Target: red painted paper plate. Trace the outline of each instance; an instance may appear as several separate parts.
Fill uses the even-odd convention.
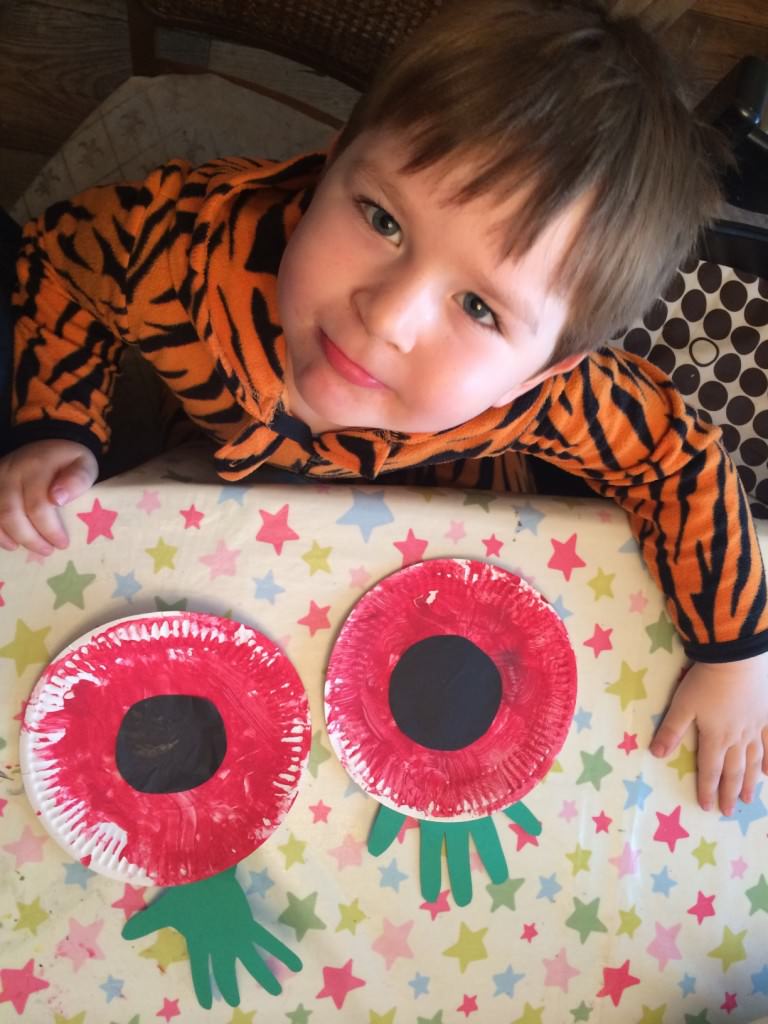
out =
[[[325,708],[329,738],[345,770],[361,788],[381,802],[414,817],[467,820],[490,814],[519,800],[545,775],[565,740],[572,719],[576,693],[576,662],[563,622],[543,597],[518,576],[489,563],[458,559],[437,559],[414,564],[382,580],[361,598],[344,623],[332,651],[326,677]]]
[[[231,867],[262,845],[293,804],[310,743],[309,705],[301,682],[290,661],[272,641],[248,626],[210,615],[175,612],[134,616],[109,623],[81,637],[48,666],[36,686],[26,708],[21,740],[22,774],[29,799],[52,837],[71,855],[99,873],[136,884],[176,885],[202,879]]]

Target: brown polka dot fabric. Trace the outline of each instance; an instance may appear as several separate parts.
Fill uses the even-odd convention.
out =
[[[666,372],[687,400],[706,419],[721,426],[724,444],[737,468],[756,517],[768,519],[768,281],[709,262],[690,260],[680,267],[659,301],[617,341],[623,348],[644,357]]]

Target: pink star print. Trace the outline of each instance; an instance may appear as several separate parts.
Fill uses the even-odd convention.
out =
[[[624,750],[627,755],[638,747],[637,740],[637,734],[630,734],[624,731],[624,736],[622,742],[616,748]]]
[[[263,524],[256,536],[256,540],[273,545],[277,554],[281,555],[283,545],[286,541],[299,539],[299,535],[288,526],[289,505],[285,504],[277,513],[273,514],[265,510],[259,509]]]
[[[397,841],[401,846],[405,840],[408,830],[414,830],[418,831],[419,827],[419,822],[415,819],[410,817],[406,817],[397,834]]]
[[[146,904],[145,895],[146,889],[139,887],[134,887],[126,883],[124,886],[124,891],[121,899],[111,904],[112,908],[122,909],[125,915],[126,919],[130,918],[133,914],[145,908]]]
[[[39,862],[43,859],[42,851],[45,837],[35,835],[27,824],[24,828],[22,835],[16,842],[4,844],[2,848],[12,854],[16,859],[15,867],[17,868],[26,863]]]
[[[562,818],[567,822],[569,822],[578,815],[575,801],[568,800],[564,800],[562,808],[559,815]]]
[[[629,609],[630,613],[642,613],[647,605],[648,599],[641,590],[630,595],[630,604]]]
[[[179,1003],[179,999],[173,1000],[169,1000],[164,997],[163,1008],[155,1015],[158,1017],[164,1017],[167,1022],[175,1017],[180,1016]]]
[[[200,557],[199,561],[209,568],[211,581],[222,575],[231,576],[236,575],[236,561],[241,549],[229,549],[224,541],[220,539],[214,552]]]
[[[341,1009],[348,994],[352,989],[365,986],[366,982],[362,979],[355,977],[352,973],[352,959],[349,959],[342,968],[333,968],[329,966],[323,968],[324,986],[317,994],[315,998],[332,997],[337,1009]]]
[[[731,877],[736,878],[742,878],[748,866],[747,862],[741,857],[731,860]]]
[[[596,834],[601,832],[608,833],[610,824],[612,823],[612,819],[606,816],[602,809],[598,816],[593,816],[592,820],[595,822],[596,829],[595,827]]]
[[[651,956],[657,959],[660,972],[664,969],[670,960],[680,960],[682,956],[677,946],[677,936],[681,928],[681,924],[677,924],[669,928],[665,928],[657,921],[655,927],[656,933],[654,938],[648,946],[647,951]]]
[[[529,924],[524,924],[520,938],[530,943],[539,933],[534,923]]]
[[[551,542],[554,549],[554,553],[547,564],[548,568],[556,569],[563,572],[566,580],[570,581],[572,571],[577,568],[583,567],[587,564],[577,555],[575,548],[578,534],[574,533],[564,543],[553,538]]]
[[[736,993],[732,993],[726,992],[724,1001],[720,1008],[729,1014],[738,1006]]]
[[[298,624],[305,625],[309,628],[312,638],[319,629],[330,629],[330,624],[327,614],[331,605],[319,607],[313,600],[310,600],[310,608],[307,614],[302,618],[297,620]]]
[[[659,824],[653,838],[657,841],[667,843],[671,852],[675,853],[675,844],[681,839],[689,837],[689,833],[681,826],[680,821],[681,806],[679,804],[672,813],[667,815],[660,812],[656,812]]]
[[[200,530],[200,525],[204,517],[204,513],[196,509],[194,502],[188,509],[179,510],[180,515],[184,516],[185,524],[185,530],[192,528]]]
[[[370,573],[362,566],[349,570],[350,582],[351,586],[361,589],[365,587],[370,579]]]
[[[401,552],[402,558],[402,568],[421,559],[428,545],[428,540],[420,539],[415,536],[412,529],[409,528],[405,539],[392,544]]]
[[[539,846],[538,838],[525,831],[521,826],[516,823],[510,823],[508,827],[516,836],[516,851],[517,853],[527,845]]]
[[[158,497],[158,491],[144,490],[142,497],[135,507],[141,509],[148,515],[157,510],[161,507],[161,503]]]
[[[688,909],[688,913],[696,917],[699,925],[701,925],[704,918],[712,916],[715,916],[714,904],[715,894],[706,897],[699,889],[697,896],[697,900],[695,904]]]
[[[390,970],[395,961],[399,958],[413,958],[414,954],[407,940],[414,923],[412,920],[398,926],[393,925],[386,917],[383,922],[383,931],[373,943],[372,948],[384,958],[386,969]]]
[[[612,628],[604,629],[597,624],[595,624],[593,635],[590,639],[584,642],[584,646],[591,647],[596,658],[603,652],[613,649],[611,640]]]
[[[504,545],[502,541],[495,537],[494,533],[488,538],[482,539],[482,543],[485,545],[486,551],[486,557],[494,557],[499,556]]]
[[[0,969],[0,1003],[10,1002],[19,1015],[24,1013],[27,999],[35,992],[49,987],[49,983],[41,978],[34,976],[34,961],[31,957],[22,969]]]
[[[568,963],[565,948],[562,948],[560,952],[552,959],[542,958],[546,969],[546,974],[544,984],[547,986],[560,987],[563,992],[568,992],[568,987],[571,979],[578,975],[579,971],[575,969]]]
[[[603,976],[604,984],[602,989],[596,993],[598,997],[610,996],[614,1006],[618,1006],[625,989],[640,983],[640,979],[629,974],[629,960],[626,960],[620,968],[603,967]]]
[[[0,817],[2,817],[4,812],[4,809],[8,802],[7,800],[0,798]]]
[[[478,1011],[477,1002],[477,995],[470,996],[465,994],[461,1005],[456,1008],[458,1012],[462,1012],[467,1018],[472,1013]]]
[[[445,537],[456,543],[467,535],[463,522],[457,521],[451,521],[450,528],[445,532]]]
[[[313,824],[320,822],[326,823],[328,820],[328,816],[332,808],[321,800],[318,803],[309,807],[313,816]]]
[[[116,511],[106,509],[102,507],[99,500],[95,499],[90,511],[86,513],[77,513],[77,517],[87,525],[88,529],[86,543],[90,544],[95,540],[102,536],[110,540],[114,539],[111,529],[118,515]]]
[[[640,854],[640,850],[633,850],[629,843],[625,842],[622,852],[619,856],[609,858],[610,863],[615,865],[619,873],[619,878],[623,877],[628,874],[636,874],[638,871],[638,863]]]
[[[424,902],[420,905],[420,909],[426,910],[430,913],[431,919],[434,921],[440,913],[449,912],[450,908],[447,900],[449,890],[442,890],[436,900],[431,902]]]
[[[103,920],[96,920],[90,925],[83,925],[74,919],[70,918],[69,923],[69,934],[56,945],[56,956],[69,958],[72,962],[74,972],[78,971],[85,961],[89,959],[104,959],[104,954],[97,942],[97,937],[103,926]]]
[[[339,870],[346,867],[353,866],[359,866],[362,862],[362,852],[365,846],[363,842],[355,840],[352,835],[346,834],[341,845],[329,851],[330,855],[336,858],[337,864]]]
[[[4,606],[5,602],[2,596],[0,594],[0,607]],[[0,581],[0,590],[5,586],[4,581]]]

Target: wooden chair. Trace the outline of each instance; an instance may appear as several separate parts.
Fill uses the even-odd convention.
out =
[[[213,37],[260,48],[297,61],[359,90],[366,88],[376,68],[397,43],[417,27],[442,4],[443,0],[127,0],[133,72],[139,76],[169,72],[206,70],[158,58],[156,50],[156,29],[164,27],[200,32]]]

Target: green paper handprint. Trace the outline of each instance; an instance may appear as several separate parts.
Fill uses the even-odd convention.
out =
[[[420,882],[422,895],[427,902],[433,902],[439,897],[441,878],[441,851],[445,843],[449,879],[454,899],[458,906],[466,906],[472,899],[472,889],[469,859],[469,841],[471,837],[492,882],[497,885],[507,880],[508,870],[505,857],[492,818],[488,816],[467,822],[419,820],[420,844]],[[376,857],[387,850],[398,835],[406,816],[398,811],[382,805],[378,811],[369,835],[367,850]],[[531,835],[540,835],[541,823],[521,801],[503,810],[504,814]]]
[[[302,962],[290,949],[254,920],[246,897],[236,879],[234,867],[204,880],[165,889],[152,904],[132,917],[123,928],[122,936],[130,941],[165,927],[175,928],[186,940],[194,988],[198,1001],[207,1010],[212,1006],[211,971],[224,1000],[232,1007],[240,1005],[236,974],[236,963],[239,958],[246,969],[267,992],[275,996],[282,991],[282,987],[254,947],[259,946],[294,971],[301,970]]]

